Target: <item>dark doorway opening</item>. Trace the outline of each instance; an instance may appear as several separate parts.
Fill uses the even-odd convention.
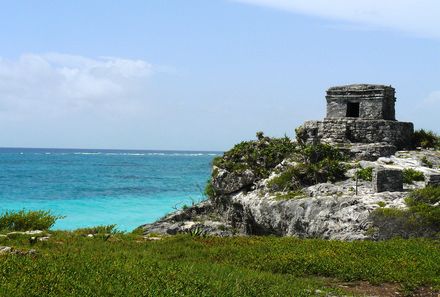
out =
[[[346,116],[349,117],[359,117],[359,102],[355,103],[356,102],[348,102],[347,105],[347,112]]]

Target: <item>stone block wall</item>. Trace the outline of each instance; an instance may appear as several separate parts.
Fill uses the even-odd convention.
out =
[[[396,169],[380,168],[376,168],[373,174],[373,187],[375,192],[383,192],[387,191],[394,192],[399,192],[403,191],[403,175],[401,170]]]
[[[426,180],[425,179],[426,185],[427,186],[440,186],[440,174],[430,174],[425,176]]]
[[[359,103],[359,118],[368,119],[376,119],[395,120],[395,89],[389,86],[379,85],[355,84],[357,85],[352,85],[333,87],[327,90],[326,101],[327,99],[327,118],[342,118],[347,117],[347,107],[349,103]]]
[[[385,143],[393,145],[398,149],[402,149],[411,147],[414,128],[413,123],[383,120],[373,120],[351,119],[326,119],[323,121],[308,121],[304,123],[302,127],[304,135],[304,139],[306,143],[312,143],[321,142],[334,144],[343,143]]]

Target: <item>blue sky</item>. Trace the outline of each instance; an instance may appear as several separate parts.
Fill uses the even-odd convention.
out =
[[[426,128],[439,132],[440,84],[440,4],[433,0],[361,0],[357,1],[341,0],[267,0],[105,1],[40,1],[0,1],[0,146],[212,150],[225,150],[240,141],[253,138],[256,131],[261,130],[271,136],[294,135],[293,130],[305,120],[323,118],[325,114],[325,90],[332,85],[355,83],[373,83],[392,84],[397,90],[397,119],[415,122],[416,128]]]

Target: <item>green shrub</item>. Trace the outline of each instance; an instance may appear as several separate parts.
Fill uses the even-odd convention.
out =
[[[281,191],[294,190],[300,187],[299,186],[299,185],[296,180],[295,180],[298,175],[298,166],[292,166],[294,167],[290,167],[279,175],[273,178],[268,181],[267,186],[271,189],[277,191]]]
[[[376,209],[372,214],[373,225],[377,228],[379,238],[384,239],[390,238],[396,236],[400,236],[405,238],[412,237],[435,237],[440,235],[440,207],[438,204],[440,201],[440,187],[427,187],[422,189],[414,190],[405,201],[409,209],[382,208]]]
[[[403,182],[409,184],[415,181],[424,181],[425,179],[424,175],[422,172],[414,170],[415,169],[409,168],[407,168],[403,170]]]
[[[7,211],[0,215],[0,230],[13,231],[19,231],[42,230],[47,230],[53,226],[58,219],[62,219],[64,217],[54,215],[49,211],[38,210],[34,211],[29,211],[21,210],[19,211]]]
[[[99,234],[115,234],[122,233],[122,232],[117,230],[116,225],[117,224],[112,224],[110,225],[103,225],[95,226],[91,227],[81,228],[74,230],[74,233],[83,235],[94,234],[92,235]]]
[[[440,202],[440,186],[429,186],[424,188],[412,191],[410,195],[407,199],[406,201],[409,206],[411,206],[422,203],[425,204],[429,204],[433,205]]]
[[[278,138],[272,138],[264,136],[260,131],[257,135],[258,140],[254,141],[248,141],[242,142],[236,145],[230,150],[224,153],[223,157],[218,157],[213,160],[213,165],[219,168],[225,169],[231,172],[237,172],[239,173],[249,169],[253,171],[257,178],[267,178],[271,169],[272,169],[288,156],[294,152],[296,146],[288,137]]]
[[[216,193],[212,184],[212,180],[210,179],[209,179],[206,184],[205,188],[204,193],[206,196],[206,197],[211,198],[215,196],[216,194]]]
[[[293,157],[298,163],[295,165],[288,168],[278,176],[272,179],[268,183],[268,187],[273,190],[284,191],[288,190],[293,191],[300,189],[301,187],[308,186],[323,182],[334,182],[343,178],[346,170],[345,164],[341,163],[346,158],[335,148],[326,144],[317,144],[315,145],[310,145],[300,146],[296,151]]]
[[[384,201],[380,201],[376,204],[378,204],[378,206],[382,208],[386,206],[386,203]]]
[[[357,178],[363,180],[368,181],[372,181],[373,169],[373,167],[365,167],[367,168],[362,168],[357,170],[356,174]]]
[[[416,130],[414,133],[413,140],[414,144],[416,147],[429,148],[440,148],[440,138],[437,134],[432,131],[425,130],[423,129],[419,129],[421,130]]]
[[[428,160],[426,156],[424,156],[421,160],[422,164],[426,166],[426,167],[433,168],[433,163]]]

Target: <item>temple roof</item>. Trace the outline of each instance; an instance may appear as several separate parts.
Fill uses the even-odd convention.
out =
[[[370,98],[385,97],[391,96],[394,97],[395,91],[394,87],[384,85],[372,84],[352,84],[350,85],[336,86],[332,87],[327,90],[327,97],[362,97],[366,99]]]

